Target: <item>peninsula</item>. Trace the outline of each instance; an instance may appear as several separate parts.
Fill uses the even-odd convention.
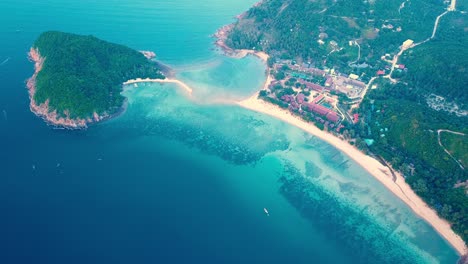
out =
[[[125,104],[125,98],[121,95],[122,85],[125,81],[140,78],[148,78],[152,80],[163,80],[165,77],[159,64],[151,59],[155,57],[155,53],[147,51],[139,52],[124,46],[107,42],[92,36],[85,36],[54,31],[49,31],[41,34],[29,51],[29,59],[35,63],[35,71],[33,75],[27,82],[30,99],[30,108],[32,112],[41,117],[50,124],[59,127],[73,129],[86,128],[90,123],[98,122],[111,117],[122,111]]]
[[[453,4],[441,3],[427,5],[421,0],[412,1],[410,5],[396,1],[389,1],[383,6],[357,1],[334,3],[325,2],[266,0],[255,5],[248,11],[238,16],[235,23],[223,27],[215,33],[216,43],[228,56],[239,57],[252,54],[264,60],[267,65],[267,80],[262,90],[248,99],[238,102],[241,107],[268,114],[302,129],[326,141],[345,153],[368,171],[444,237],[460,255],[466,257],[468,236],[467,224],[468,176],[464,168],[468,160],[461,150],[467,143],[466,112],[464,106],[465,86],[461,84],[467,77],[460,73],[468,66],[463,56],[451,56],[457,52],[461,54],[468,40],[462,32],[466,26]],[[450,46],[450,56],[442,57],[444,47]],[[427,16],[414,16],[423,8]],[[451,67],[433,67],[434,63]],[[439,23],[440,17],[445,15],[446,19]],[[439,131],[451,131],[442,135]],[[422,53],[426,49],[433,51]]]

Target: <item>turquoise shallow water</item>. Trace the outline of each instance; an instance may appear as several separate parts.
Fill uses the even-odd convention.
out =
[[[0,3],[0,62],[9,59],[0,69],[0,143],[0,176],[0,263],[350,263],[455,263],[456,253],[437,233],[354,162],[329,145],[277,120],[230,105],[224,101],[245,97],[260,87],[264,79],[264,65],[252,56],[241,60],[226,58],[213,50],[210,34],[255,2],[246,0],[227,3],[213,0],[191,1],[85,1],[66,3],[57,0],[36,2],[7,0]],[[170,84],[141,85],[137,88],[128,87],[124,94],[130,102],[125,115],[83,131],[52,130],[29,112],[24,80],[32,73],[32,66],[26,59],[26,51],[40,32],[51,29],[90,34],[137,49],[154,50],[162,61],[178,70],[178,77],[194,87],[195,101],[186,98],[184,92]],[[269,208],[270,216],[265,215],[263,207]]]

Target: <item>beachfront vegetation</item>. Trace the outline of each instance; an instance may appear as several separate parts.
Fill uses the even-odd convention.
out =
[[[468,37],[463,33],[468,23],[456,13],[448,13],[441,21],[438,33],[434,39],[405,52],[399,61],[407,67],[407,72],[397,72],[401,81],[395,85],[381,80],[376,83],[379,88],[370,92],[358,111],[362,117],[361,122],[354,127],[357,137],[374,139],[375,143],[369,148],[372,152],[383,157],[406,176],[406,180],[418,194],[442,216],[451,222],[455,231],[468,241],[468,203],[467,188],[468,174],[466,170],[468,137],[441,132],[441,147],[438,142],[438,130],[443,129],[468,134],[468,117],[431,109],[427,102],[427,96],[432,93],[442,96],[449,101],[457,103],[462,109],[466,107],[468,89],[467,85],[468,54],[466,50],[468,43]],[[457,162],[444,151],[443,146],[466,168],[461,168]]]
[[[433,93],[450,103],[454,103],[462,110],[466,109],[468,90],[468,37],[466,33],[467,23],[464,15],[459,12],[448,12],[441,20],[435,37],[430,39],[436,17],[444,12],[447,4],[442,1],[427,1],[423,0],[401,1],[397,0],[377,1],[346,0],[342,1],[268,0],[250,9],[235,24],[226,42],[232,48],[263,50],[271,55],[269,64],[278,59],[288,59],[300,63],[305,62],[316,68],[333,68],[341,74],[356,73],[365,83],[380,70],[389,74],[390,62],[404,40],[411,39],[416,43],[428,41],[404,52],[397,63],[404,67],[394,70],[392,77],[398,80],[393,84],[380,77],[374,83],[378,89],[370,90],[359,107],[350,114],[359,113],[359,121],[355,124],[348,121],[342,122],[343,128],[340,135],[362,150],[385,160],[395,169],[400,171],[414,190],[419,195],[441,215],[453,224],[453,229],[468,243],[468,174],[438,143],[438,129],[444,129],[468,134],[468,116],[435,110],[428,105],[427,97]],[[462,165],[466,166],[468,137],[442,132],[441,143]],[[463,3],[457,4],[457,11],[466,8]],[[345,99],[341,97],[342,107],[347,110]],[[282,73],[278,70],[276,78],[282,78]]]
[[[164,78],[155,62],[150,61],[139,52],[124,46],[107,42],[92,36],[84,36],[60,32],[50,31],[41,34],[34,44],[34,48],[38,49],[41,55],[45,60],[42,69],[37,76],[36,91],[34,100],[39,104],[49,101],[49,111],[57,110],[58,115],[64,115],[68,113],[71,118],[87,118],[92,116],[94,112],[98,114],[111,114],[117,111],[122,106],[124,99],[120,94],[123,81],[139,77],[144,78]]]
[[[450,13],[443,18],[436,38],[404,53],[400,61],[409,69],[401,77],[401,83],[378,82],[379,89],[373,90],[364,101],[359,111],[363,117],[362,121],[356,128],[359,137],[371,138],[376,141],[370,148],[372,152],[382,156],[406,176],[406,180],[418,194],[442,216],[451,222],[455,231],[468,241],[468,200],[467,191],[468,173],[466,172],[468,147],[468,117],[431,109],[427,103],[427,95],[434,93],[456,103],[462,108],[466,107],[468,89],[467,85],[468,54],[466,50],[468,38],[463,32],[468,26],[460,14]],[[448,130],[466,134],[465,136],[441,132],[440,139],[442,146],[439,146],[438,129]],[[445,152],[444,148],[452,154],[453,158]]]
[[[359,112],[362,117],[361,122],[353,128],[357,138],[368,138],[376,141],[369,149],[373,153],[382,157],[390,163],[392,167],[402,172],[413,189],[418,194],[429,204],[438,211],[441,216],[449,220],[453,225],[454,230],[461,235],[464,240],[468,242],[468,197],[466,193],[466,186],[458,184],[468,181],[468,173],[457,164],[444,150],[438,143],[438,129],[446,129],[468,134],[468,117],[459,117],[436,111],[427,106],[422,100],[418,90],[401,83],[395,85],[386,82],[378,84],[382,87],[372,91],[361,105]],[[455,157],[463,162],[466,156],[468,136],[457,136],[442,132],[441,137],[442,143]]]
[[[367,1],[355,0],[335,1],[327,0],[319,1],[297,0],[270,0],[252,8],[236,23],[226,42],[231,48],[242,48],[262,50],[277,58],[287,58],[302,61],[309,61],[316,67],[333,67],[344,74],[352,71],[360,75],[364,73],[368,76],[372,76],[378,68],[384,65],[380,58],[387,53],[396,53],[404,40],[411,39],[417,42],[422,41],[431,35],[436,16],[442,13],[445,7],[441,1],[429,1],[421,0],[407,1],[404,7],[400,9],[402,1],[398,0],[380,1]],[[358,59],[359,47],[361,55]]]

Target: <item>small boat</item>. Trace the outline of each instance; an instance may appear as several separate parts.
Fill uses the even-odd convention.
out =
[[[269,216],[269,210],[268,212],[267,208],[263,208],[266,215]]]
[[[6,58],[1,64],[0,62],[0,66],[2,66],[7,63],[10,59],[10,57]]]

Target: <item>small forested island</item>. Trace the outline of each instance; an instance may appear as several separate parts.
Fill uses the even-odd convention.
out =
[[[162,68],[157,62],[150,60],[155,54],[147,51],[140,52],[124,46],[107,42],[92,36],[86,36],[54,31],[49,31],[41,34],[30,49],[29,58],[35,62],[35,73],[27,82],[31,102],[30,107],[33,112],[54,126],[68,128],[85,128],[88,124],[106,119],[120,112],[124,108],[125,98],[121,95],[122,83],[128,80],[138,78],[165,79]]]
[[[229,53],[243,50],[268,53],[268,83],[259,94],[259,98],[280,107],[355,146],[401,175],[416,193],[442,217],[449,221],[453,230],[468,243],[468,110],[467,102],[468,88],[468,70],[466,3],[462,1],[435,1],[413,0],[366,1],[356,0],[334,1],[282,0],[263,0],[239,17],[235,23],[223,27],[215,34],[217,45]]]

